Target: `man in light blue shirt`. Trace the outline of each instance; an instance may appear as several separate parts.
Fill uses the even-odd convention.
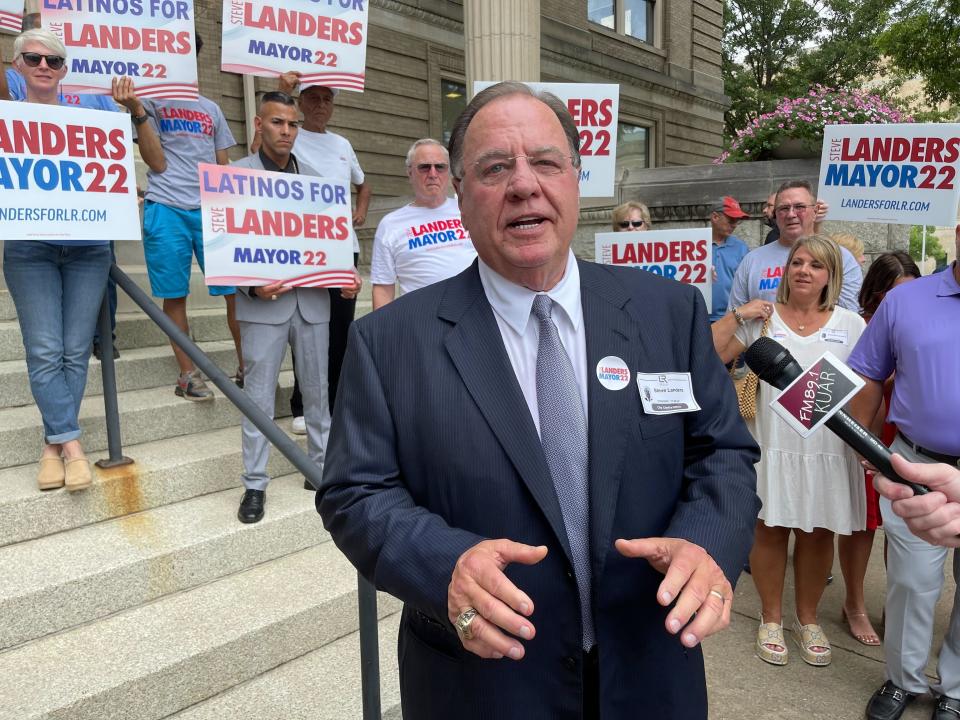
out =
[[[726,195],[712,210],[710,218],[713,245],[712,290],[712,306],[709,318],[711,323],[717,321],[725,315],[735,272],[740,263],[749,251],[747,245],[732,233],[741,220],[749,217],[734,198]]]

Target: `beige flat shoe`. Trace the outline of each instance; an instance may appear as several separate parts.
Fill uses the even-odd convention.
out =
[[[92,477],[90,465],[86,457],[64,460],[65,478],[64,483],[68,491],[72,492],[88,488],[92,482]]]
[[[39,468],[37,478],[38,486],[40,490],[44,490],[57,489],[63,487],[65,483],[65,468],[62,458],[58,457],[43,457],[38,461]]]

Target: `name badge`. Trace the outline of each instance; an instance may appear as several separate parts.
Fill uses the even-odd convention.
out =
[[[788,336],[786,332],[779,330],[775,330],[771,335],[772,339],[779,341],[786,340]]]
[[[690,373],[641,373],[637,372],[636,377],[644,412],[651,415],[663,415],[686,412],[693,412],[701,409],[694,396],[691,377]]]
[[[848,330],[836,329],[822,328],[819,337],[821,341],[835,344],[848,345]]]

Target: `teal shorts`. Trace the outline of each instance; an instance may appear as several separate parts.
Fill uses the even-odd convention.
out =
[[[143,243],[144,255],[153,296],[159,298],[178,298],[188,296],[190,291],[190,278],[192,261],[194,254],[202,272],[204,269],[201,209],[182,209],[151,201],[144,201],[144,224]],[[235,286],[208,286],[208,293],[213,296],[235,294]]]

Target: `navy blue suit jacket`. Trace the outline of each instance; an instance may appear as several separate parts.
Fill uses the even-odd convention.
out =
[[[345,360],[317,506],[335,542],[364,576],[405,603],[399,641],[401,690],[404,720],[452,718],[551,720],[581,717],[581,613],[562,515],[539,438],[481,284],[476,263],[459,275],[405,296],[354,323]],[[714,350],[701,294],[691,287],[637,270],[579,263],[587,351],[590,509],[594,617],[599,655],[602,718],[689,720],[707,715],[701,650],[687,650],[663,628],[667,611],[655,599],[662,576],[645,561],[621,557],[613,545],[615,538],[682,537],[704,547],[734,583],[749,552],[759,505],[753,466],[760,454],[739,415],[731,383]],[[457,557],[477,542],[498,537],[549,548],[547,557],[535,566],[510,565],[506,574],[534,600],[536,633],[522,661],[480,659],[463,649],[447,617],[447,589]],[[636,384],[619,391],[603,389],[593,372],[599,360],[610,354],[624,359],[633,372],[689,371],[701,412],[658,416],[644,414]]]

